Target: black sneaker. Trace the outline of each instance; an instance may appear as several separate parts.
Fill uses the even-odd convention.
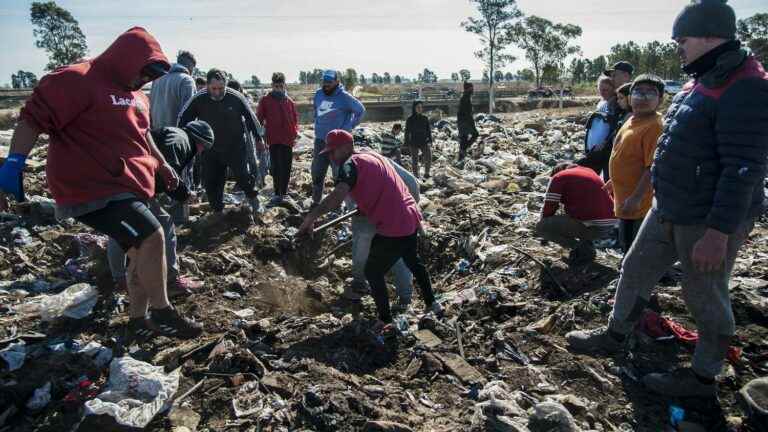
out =
[[[150,340],[157,334],[148,320],[144,318],[133,318],[129,320],[126,329],[126,342],[128,345],[137,344],[141,344]]]
[[[195,322],[180,315],[177,310],[172,307],[151,311],[151,321],[156,327],[160,334],[171,337],[177,337],[183,339],[193,338],[199,336],[202,332],[202,324]]]

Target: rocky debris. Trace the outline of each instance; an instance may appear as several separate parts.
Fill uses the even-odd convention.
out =
[[[397,315],[395,335],[373,333],[375,310],[371,297],[364,297],[358,318],[340,296],[351,275],[348,222],[303,242],[294,236],[302,218],[292,207],[265,208],[255,217],[237,193],[228,194],[228,207],[222,215],[210,215],[206,201],[192,203],[190,224],[177,228],[181,272],[205,282],[205,288],[176,302],[181,313],[205,324],[204,335],[186,342],[160,337],[140,345],[124,346],[127,294],[115,291],[107,268],[103,246],[106,240],[77,222],[53,220],[43,170],[45,144],[31,156],[32,166],[25,174],[27,193],[34,201],[0,214],[0,431],[69,431],[82,421],[81,430],[113,430],[115,416],[83,416],[86,406],[120,404],[111,365],[129,361],[147,365],[134,378],[140,382],[151,375],[173,377],[177,389],[164,391],[159,377],[149,392],[122,399],[133,410],[152,404],[144,431],[241,430],[284,431],[534,431],[538,430],[655,431],[671,429],[668,402],[644,391],[638,380],[647,373],[690,361],[691,347],[639,332],[631,355],[612,357],[574,355],[567,350],[564,336],[569,330],[603,325],[610,313],[621,256],[612,243],[599,243],[596,262],[576,267],[567,265],[567,251],[532,237],[552,167],[560,161],[576,159],[582,150],[584,113],[574,111],[476,116],[481,136],[463,167],[456,165],[457,130],[454,118],[436,120],[432,176],[421,184],[426,233],[420,245],[446,317],[425,314],[417,293],[413,307]],[[759,430],[736,400],[739,388],[768,372],[768,333],[766,329],[768,254],[765,220],[760,220],[735,265],[732,291],[740,358],[721,376],[719,401],[681,401],[685,421],[714,430]],[[58,313],[49,322],[40,319],[40,299],[61,295],[79,284],[93,287],[97,295],[88,315],[78,320]],[[682,301],[679,272],[673,271],[655,293],[650,308],[689,329],[696,329]],[[292,202],[306,212],[311,185],[309,171],[313,134],[309,126],[301,131],[290,189]],[[381,133],[390,131],[392,125],[369,123],[358,137],[367,145],[377,150]],[[272,194],[268,187],[259,196],[265,205]]]

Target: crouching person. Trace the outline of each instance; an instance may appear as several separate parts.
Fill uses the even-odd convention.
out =
[[[537,236],[571,250],[569,260],[572,265],[578,265],[590,262],[595,258],[596,253],[592,241],[613,236],[614,228],[618,222],[613,213],[613,201],[605,189],[603,180],[592,169],[569,163],[561,163],[554,168],[546,194],[540,220],[536,227]],[[562,203],[566,214],[556,215],[557,211]]]
[[[197,120],[189,123],[183,128],[167,127],[151,131],[152,140],[176,174],[180,179],[191,178],[182,174],[191,169],[198,154],[213,146],[214,136],[211,127],[204,121]],[[202,284],[180,274],[176,249],[177,243],[173,219],[159,204],[155,198],[148,200],[148,208],[161,224],[165,239],[165,253],[168,275],[167,282],[168,286],[167,291],[170,298],[191,294],[200,288]],[[126,254],[117,241],[111,237],[107,247],[107,253],[111,274],[119,290],[125,290],[127,286],[126,273]],[[190,190],[194,186],[181,180],[177,188],[172,191],[168,190],[159,178],[156,182],[156,196],[165,193],[180,205],[186,203],[191,195]]]

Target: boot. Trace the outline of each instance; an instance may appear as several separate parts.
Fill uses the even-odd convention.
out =
[[[586,265],[594,260],[596,256],[596,252],[593,245],[591,241],[584,240],[579,243],[577,247],[572,250],[569,255],[569,263],[574,266]]]
[[[169,307],[164,309],[151,310],[151,321],[162,335],[184,339],[189,339],[199,336],[202,332],[202,325],[186,318],[182,317],[174,307]]]
[[[626,336],[614,333],[605,326],[590,330],[584,330],[572,331],[566,334],[566,339],[573,351],[587,353],[602,352],[608,354],[613,354],[622,351],[626,349]]]
[[[700,377],[690,368],[683,368],[667,373],[653,373],[643,376],[643,384],[650,390],[661,395],[672,397],[696,397],[709,398],[717,396],[717,385],[714,378],[710,379]]]

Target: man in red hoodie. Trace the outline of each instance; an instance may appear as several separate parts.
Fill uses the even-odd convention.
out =
[[[258,120],[266,127],[266,141],[269,148],[271,173],[273,180],[274,197],[270,203],[272,206],[280,204],[287,197],[287,193],[292,165],[293,149],[298,133],[298,114],[293,101],[287,94],[284,73],[277,72],[272,75],[272,91],[260,99],[256,113]]]
[[[121,35],[99,56],[91,60],[62,67],[43,77],[21,111],[20,120],[12,138],[9,156],[0,169],[0,210],[7,208],[6,194],[12,194],[18,202],[24,200],[22,174],[27,156],[42,132],[50,136],[47,169],[48,186],[57,206],[57,218],[73,218],[118,241],[129,257],[128,286],[131,303],[128,333],[130,338],[143,339],[158,333],[170,336],[193,337],[201,334],[202,326],[182,317],[169,303],[166,291],[167,273],[163,233],[158,221],[148,208],[148,201],[154,197],[156,172],[164,180],[169,191],[178,187],[178,178],[149,135],[149,102],[141,87],[165,74],[171,67],[156,39],[142,28],[134,27]],[[148,307],[152,317],[147,318]]]

